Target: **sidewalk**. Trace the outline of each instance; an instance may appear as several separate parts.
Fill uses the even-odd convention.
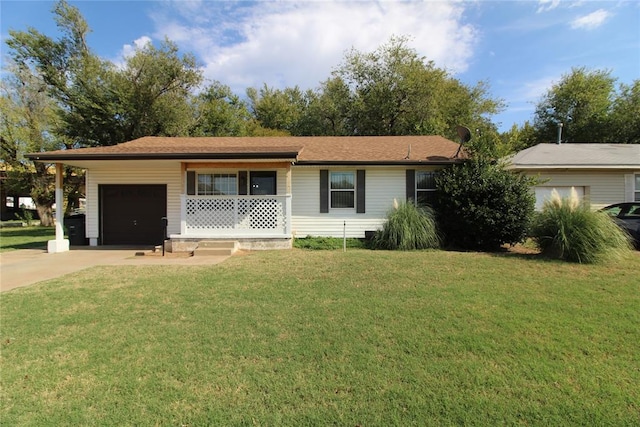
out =
[[[91,267],[100,265],[212,265],[224,261],[229,256],[190,256],[174,254],[168,254],[164,257],[160,254],[152,253],[148,248],[116,247],[73,247],[67,252],[49,254],[45,250],[35,249],[24,249],[0,253],[0,293],[16,288],[55,278]]]

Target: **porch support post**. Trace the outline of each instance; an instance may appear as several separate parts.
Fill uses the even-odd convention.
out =
[[[56,171],[55,186],[55,199],[56,207],[55,230],[55,240],[48,241],[48,253],[56,253],[69,251],[69,240],[64,238],[64,232],[63,228],[64,214],[63,189],[63,165],[60,163],[56,163],[55,167]]]
[[[288,163],[286,173],[286,184],[285,207],[285,235],[290,238],[292,234],[292,177],[292,169],[291,164]]]
[[[291,164],[288,164],[286,171],[286,193],[287,195],[291,194],[292,190],[292,171]]]
[[[286,237],[291,237],[292,231],[292,223],[291,225],[292,217],[292,197],[290,194],[285,197],[285,233]]]
[[[187,203],[186,198],[187,197],[185,194],[181,194],[181,205],[180,226],[180,233],[183,237],[186,233],[186,223],[187,217],[186,219],[187,214],[186,203]]]

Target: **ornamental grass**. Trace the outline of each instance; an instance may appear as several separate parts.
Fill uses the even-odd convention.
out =
[[[630,236],[604,213],[592,211],[578,196],[576,191],[572,188],[571,197],[562,199],[554,189],[551,199],[543,206],[542,212],[537,215],[532,231],[532,236],[543,254],[551,258],[580,263],[597,263],[613,259],[621,259],[630,254],[631,250]]]
[[[374,236],[372,243],[372,247],[376,249],[399,250],[418,250],[422,249],[439,248],[441,240],[438,231],[433,211],[427,207],[418,207],[412,203],[403,202],[399,203],[394,200],[394,208],[388,213],[387,218],[381,230],[378,230]]]

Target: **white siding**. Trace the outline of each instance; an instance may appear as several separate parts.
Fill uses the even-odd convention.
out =
[[[86,175],[86,197],[87,201],[86,212],[86,234],[89,239],[99,237],[99,199],[98,186],[102,184],[167,184],[167,208],[168,234],[178,234],[180,230],[180,195],[182,191],[181,164],[176,162],[170,163],[148,161],[144,162],[124,161],[122,162],[108,162],[110,166],[104,166],[105,162],[94,168],[88,168]]]
[[[345,224],[347,237],[363,238],[366,231],[373,231],[381,227],[389,210],[393,207],[393,201],[403,202],[406,198],[406,167],[372,167],[366,168],[365,213],[356,214],[355,209],[330,209],[328,213],[320,213],[320,196],[319,173],[320,169],[357,171],[363,167],[342,168],[330,167],[292,167],[292,230],[295,237],[317,236],[342,237]]]
[[[595,210],[606,206],[612,204],[621,202],[625,200],[625,171],[614,171],[610,172],[600,171],[567,171],[557,172],[541,172],[539,175],[528,171],[529,176],[539,177],[540,183],[536,188],[547,187],[547,188],[560,187],[583,187],[584,191],[585,199],[590,203],[590,207]]]

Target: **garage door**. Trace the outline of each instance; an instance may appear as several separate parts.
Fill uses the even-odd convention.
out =
[[[558,192],[561,198],[569,198],[571,195],[571,189],[573,188],[576,190],[578,197],[582,200],[585,194],[585,188],[582,186],[571,187],[565,186],[556,187],[546,186],[535,187],[536,204],[535,206],[536,210],[541,210],[545,202],[551,199],[551,194],[554,189]]]
[[[164,230],[161,218],[166,217],[167,195],[166,185],[99,185],[100,199],[101,243],[105,245],[156,245],[162,242]]]

